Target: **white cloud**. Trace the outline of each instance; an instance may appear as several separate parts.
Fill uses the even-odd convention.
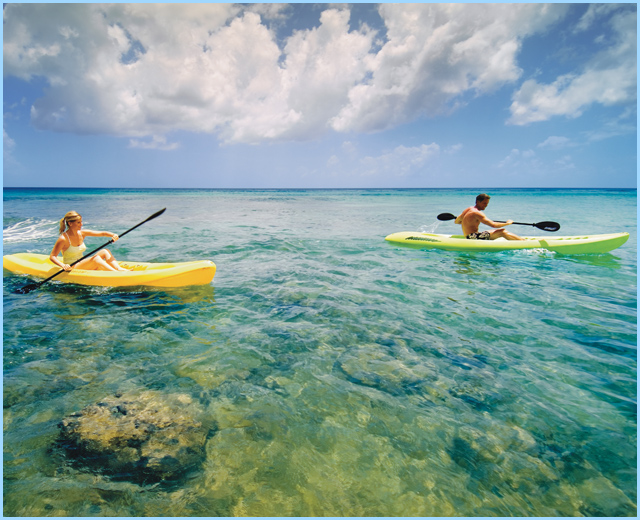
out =
[[[555,165],[557,170],[574,170],[576,167],[571,156],[567,155],[555,161]]]
[[[9,136],[4,128],[3,129],[3,149],[5,153],[10,153],[15,147],[15,141],[11,138]]]
[[[613,138],[624,135],[636,134],[637,130],[635,122],[624,123],[622,119],[620,120],[616,120],[605,123],[601,128],[586,133],[586,138],[588,142],[595,142]]]
[[[332,155],[327,161],[327,167],[332,168],[336,167],[337,166],[340,164],[340,160],[336,155]]]
[[[289,108],[299,115],[299,120],[287,135],[292,138],[301,132],[304,137],[327,131],[328,119],[339,111],[348,101],[348,93],[351,87],[359,82],[367,71],[367,59],[375,34],[366,28],[361,32],[349,32],[349,11],[330,9],[322,13],[319,27],[306,31],[298,31],[289,38],[284,49],[285,59],[282,72],[282,84]]]
[[[355,145],[350,141],[344,141],[342,145],[342,149],[346,154],[351,155],[355,155],[357,149]]]
[[[15,140],[11,138],[3,127],[3,163],[5,167],[10,166],[20,166],[17,161],[13,153],[16,148],[16,144]],[[5,169],[5,179],[8,172]]]
[[[559,5],[510,4],[381,4],[380,11],[387,28],[387,41],[378,53],[369,59],[371,79],[354,86],[349,93],[350,102],[332,121],[332,126],[339,131],[362,131],[381,130],[412,120],[418,115],[432,116],[455,109],[466,93],[483,94],[519,78],[521,72],[515,60],[523,38],[540,30],[561,18],[567,7]]]
[[[614,4],[589,4],[588,8],[575,27],[574,32],[577,33],[585,31],[591,27],[597,19],[610,13],[618,9],[618,6]]]
[[[637,87],[636,12],[626,10],[618,12],[611,17],[611,23],[615,36],[615,42],[598,53],[585,67],[580,73],[567,74],[560,76],[551,84],[541,84],[532,79],[525,81],[520,89],[514,94],[509,123],[517,125],[524,125],[534,122],[545,121],[555,116],[578,117],[595,102],[607,106],[635,103]],[[589,10],[578,26],[584,28],[591,24],[591,18],[604,10]],[[603,9],[608,13],[611,9]]]
[[[148,149],[168,151],[178,149],[180,145],[177,143],[168,143],[166,137],[162,136],[153,136],[151,141],[146,141],[135,139],[131,139],[129,143],[129,147],[132,148]]]
[[[411,174],[421,169],[429,159],[438,155],[440,151],[440,147],[435,143],[427,145],[427,143],[417,147],[411,147],[399,146],[389,153],[374,157],[369,156],[362,159],[361,163],[364,168],[363,175],[368,176],[383,174],[389,174],[403,177]]]
[[[508,156],[498,163],[498,168],[510,168],[512,169],[532,166],[539,164],[535,153],[533,150],[526,150],[522,151],[518,149],[512,149]]]
[[[246,6],[249,11],[257,13],[264,17],[264,18],[272,21],[275,20],[283,22],[287,20],[289,8],[288,4],[276,3],[259,3],[255,4],[249,4]]]
[[[551,136],[542,143],[538,144],[538,148],[544,149],[548,149],[557,150],[569,147],[575,145],[569,138],[562,136]]]
[[[4,74],[28,80],[43,76],[50,86],[31,108],[32,123],[39,129],[66,132],[128,136],[141,146],[140,138],[163,135],[176,130],[217,134],[225,143],[312,139],[331,129],[342,132],[381,130],[422,117],[445,113],[465,104],[465,96],[485,94],[520,78],[521,72],[516,60],[523,39],[548,27],[563,17],[569,8],[562,4],[380,4],[379,11],[387,32],[380,35],[365,25],[352,31],[348,6],[325,5],[317,27],[294,31],[286,40],[278,41],[274,27],[281,27],[289,11],[286,5],[196,4],[124,4],[6,4],[4,11]]]
[[[576,169],[573,159],[570,155],[565,155],[553,161],[542,160],[533,150],[526,150],[512,149],[508,156],[498,163],[497,167],[517,175],[523,177],[529,174],[540,175],[540,174],[547,175]]]

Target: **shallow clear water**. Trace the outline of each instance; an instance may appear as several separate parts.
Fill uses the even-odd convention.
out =
[[[401,248],[383,241],[388,233],[421,229],[447,233],[457,228],[434,218],[440,212],[457,212],[473,202],[476,190],[277,191],[99,190],[4,190],[4,254],[23,251],[49,253],[57,233],[56,220],[73,208],[83,215],[85,228],[122,232],[164,207],[168,210],[110,247],[118,258],[142,261],[213,260],[219,268],[211,285],[167,290],[90,288],[51,283],[28,295],[13,294],[29,280],[4,273],[4,515],[14,516],[636,516],[637,480],[637,292],[636,191],[494,190],[487,213],[491,218],[561,222],[563,235],[628,231],[631,239],[621,248],[605,255],[562,256],[540,250],[474,254]],[[62,462],[50,452],[62,418],[115,393],[152,393],[158,401],[177,395],[189,395],[216,424],[202,467],[177,486],[143,486],[91,473]],[[510,230],[525,235],[543,232],[515,226]]]

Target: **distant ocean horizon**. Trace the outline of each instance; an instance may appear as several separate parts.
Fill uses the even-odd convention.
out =
[[[547,191],[567,190],[572,191],[637,191],[637,188],[611,187],[485,187],[379,187],[353,187],[349,188],[339,187],[326,187],[322,188],[314,187],[253,187],[249,188],[243,187],[228,187],[224,188],[218,187],[90,187],[62,187],[58,186],[54,187],[40,186],[36,187],[4,186],[4,190],[59,190],[64,191],[93,190],[184,190],[238,191],[240,190],[253,191],[273,190],[302,191],[382,191],[386,190],[413,191],[433,190],[438,191],[462,190],[489,191],[493,190],[530,191],[542,190]]]
[[[169,289],[83,287],[53,281],[24,296],[15,291],[32,280],[3,271],[4,516],[263,516],[472,516],[637,516],[637,197],[635,188],[382,188],[375,189],[219,188],[3,188],[3,254],[28,252],[48,255],[58,235],[58,221],[71,208],[81,214],[86,228],[120,233],[164,207],[167,211],[108,247],[120,259],[155,262],[210,259],[218,268],[210,285]],[[184,402],[212,427],[199,463],[172,485],[147,483],[77,462],[57,449],[61,420],[117,395],[154,404]],[[458,232],[459,226],[435,218],[441,212],[460,212],[482,191],[491,194],[488,217],[533,222],[552,220],[562,224],[558,236],[629,231],[629,242],[608,254],[565,256],[543,250],[467,253],[407,248],[386,243],[384,236],[397,231]],[[530,235],[531,227],[513,225],[510,231]],[[88,248],[101,242],[87,238]]]

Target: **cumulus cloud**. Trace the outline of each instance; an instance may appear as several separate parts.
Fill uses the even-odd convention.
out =
[[[636,12],[625,9],[624,11],[615,11],[609,20],[614,36],[613,44],[607,46],[591,60],[582,71],[559,76],[554,82],[547,84],[539,83],[533,79],[525,81],[519,90],[514,94],[509,123],[516,125],[524,125],[534,122],[545,121],[555,116],[563,116],[571,118],[579,117],[587,108],[596,103],[607,106],[636,103],[637,81],[637,49]],[[589,9],[577,26],[581,30],[586,30],[592,23],[595,16],[613,11],[609,5]]]
[[[287,134],[292,138],[297,134],[308,136],[327,131],[328,116],[337,113],[348,101],[348,93],[350,88],[361,80],[367,71],[368,56],[375,33],[366,27],[360,32],[349,31],[349,11],[330,9],[322,13],[319,27],[306,31],[298,31],[289,38],[284,49],[285,58],[282,69],[282,84],[288,107],[300,118]]]
[[[354,86],[349,93],[349,103],[332,121],[332,126],[339,131],[355,130],[359,131],[382,130],[405,122],[419,115],[432,116],[455,109],[467,93],[478,95],[492,91],[505,84],[517,80],[522,72],[515,61],[523,38],[547,27],[561,18],[566,12],[566,7],[558,5],[512,4],[381,4],[380,12],[387,28],[387,41],[377,54],[369,57],[371,79]]]
[[[426,117],[447,113],[465,104],[470,97],[482,95],[519,80],[522,72],[516,61],[524,38],[546,30],[567,15],[567,4],[380,4],[379,11],[382,27],[354,26],[348,5],[327,4],[314,27],[299,29],[282,38],[280,30],[291,9],[281,4],[6,4],[4,11],[4,74],[28,80],[45,77],[48,85],[43,96],[32,103],[31,118],[33,125],[42,130],[130,137],[131,146],[172,147],[154,137],[177,131],[212,133],[227,143],[312,139],[326,132],[374,132]],[[628,94],[629,82],[621,87],[612,77],[608,91],[597,96],[588,87],[594,83],[586,73],[580,77],[566,76],[543,95],[548,99],[563,97],[566,104],[577,90],[584,93],[572,113],[577,113],[595,97],[603,102],[616,102]],[[535,100],[544,86],[527,81],[515,99],[515,121],[535,120],[530,114],[554,113],[536,106]],[[630,28],[619,21],[619,31]]]

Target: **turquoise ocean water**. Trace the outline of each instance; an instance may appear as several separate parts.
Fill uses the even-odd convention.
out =
[[[85,228],[121,232],[166,206],[165,214],[135,230],[110,248],[118,258],[142,261],[214,260],[218,269],[212,285],[177,289],[93,288],[51,283],[25,296],[13,293],[30,280],[4,273],[3,314],[4,452],[4,516],[636,516],[637,495],[637,211],[635,190],[491,190],[490,218],[527,222],[560,221],[564,235],[630,232],[626,245],[604,255],[563,256],[543,251],[464,253],[403,248],[384,242],[385,235],[398,231],[455,232],[455,225],[435,220],[438,212],[456,213],[472,203],[478,190],[221,191],[207,190],[4,190],[3,254],[26,251],[49,254],[57,234],[57,220],[72,208],[83,215]],[[85,471],[51,456],[61,418],[117,393],[152,395],[158,402],[178,394],[196,402],[215,425],[202,466],[177,486],[141,485]],[[525,235],[545,232],[514,225],[510,230]],[[105,240],[92,238],[88,248]]]

